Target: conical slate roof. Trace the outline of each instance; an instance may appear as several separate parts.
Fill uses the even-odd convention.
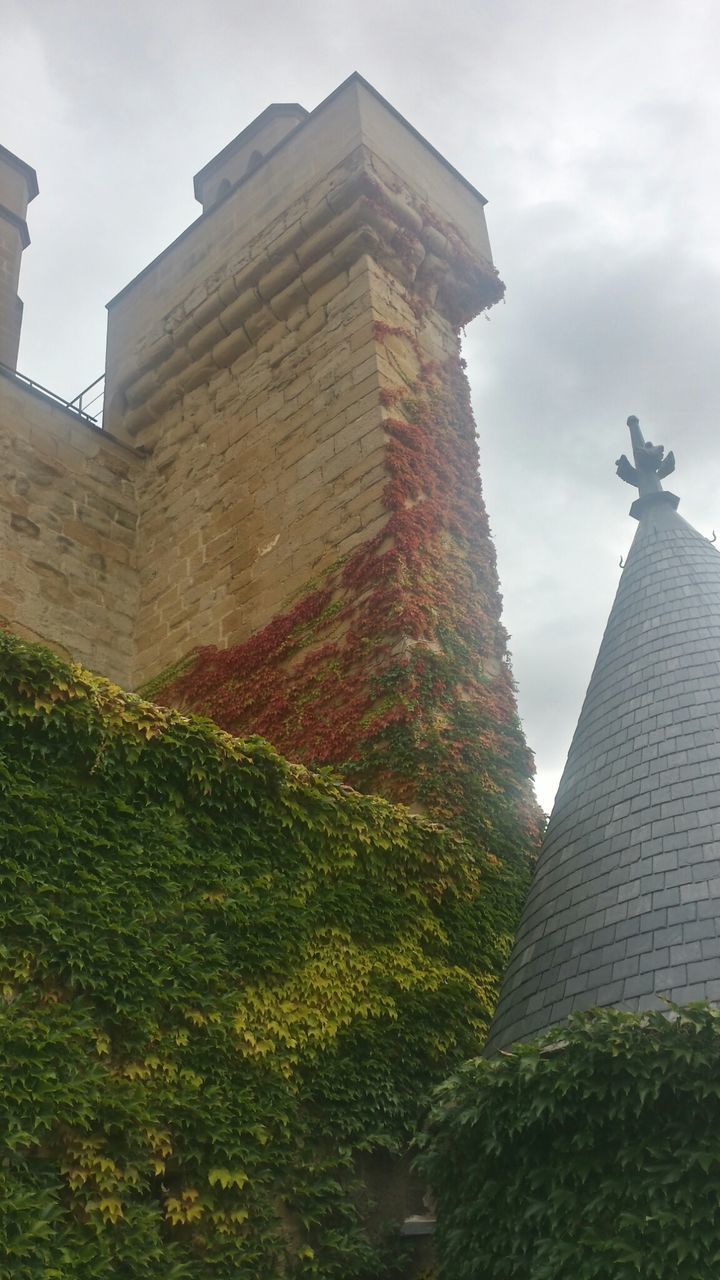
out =
[[[487,1049],[490,1053],[515,1041],[532,1038],[576,1010],[608,1005],[634,1010],[660,1005],[661,994],[681,1004],[700,999],[720,1000],[720,553],[676,513],[678,499],[660,489],[659,478],[674,468],[673,456],[643,441],[636,419],[630,419],[636,466],[621,457],[617,474],[641,488],[631,513],[640,521],[622,576],[574,736],[500,998]]]

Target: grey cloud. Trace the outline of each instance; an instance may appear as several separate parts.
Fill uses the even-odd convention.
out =
[[[694,257],[674,255],[668,243],[647,254],[598,243],[564,247],[554,239],[544,253],[542,234],[534,239],[535,260],[509,291],[507,309],[473,337],[471,367],[483,366],[476,399],[486,495],[495,532],[522,715],[541,766],[557,774],[568,746],[617,581],[619,555],[626,551],[636,526],[625,516],[633,493],[614,478],[613,459],[628,447],[624,422],[628,412],[638,412],[648,435],[675,450],[679,468],[671,483],[683,500],[683,512],[708,534],[720,517],[716,494],[720,454],[716,422],[720,282],[717,273]],[[528,241],[533,234],[533,216],[523,220]]]

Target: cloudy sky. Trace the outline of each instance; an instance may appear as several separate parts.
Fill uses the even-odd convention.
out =
[[[26,251],[21,286],[26,308],[19,369],[70,397],[103,370],[105,302],[197,215],[191,176],[271,101],[299,101],[310,110],[353,70],[358,70],[484,193],[495,259],[508,288],[506,303],[469,327],[465,344],[481,443],[484,485],[496,541],[522,717],[538,762],[538,796],[550,806],[633,529],[627,510],[633,493],[614,477],[613,459],[627,447],[625,418],[636,412],[648,436],[675,449],[679,467],[671,487],[682,496],[682,513],[706,534],[720,525],[720,439],[716,430],[720,342],[720,5],[714,0],[241,0],[3,0],[3,44],[0,53],[0,140],[38,170],[41,194],[30,209],[31,248]]]

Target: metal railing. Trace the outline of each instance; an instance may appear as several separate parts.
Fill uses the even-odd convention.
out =
[[[105,374],[103,373],[84,389],[68,403],[69,407],[77,410],[81,415],[91,418],[98,426],[102,426],[102,419],[104,406]]]
[[[0,362],[0,375],[15,379],[32,390],[51,400],[95,427],[101,429],[104,398],[104,374],[98,378],[71,400],[67,400],[31,378]],[[88,394],[94,391],[94,395]]]

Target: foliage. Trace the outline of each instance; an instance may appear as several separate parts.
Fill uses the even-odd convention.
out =
[[[4,1147],[0,1168],[0,1253],[15,1280],[164,1280],[302,1277],[317,1280],[392,1280],[401,1264],[395,1223],[370,1233],[365,1224],[371,1189],[359,1176],[364,1153],[404,1153],[431,1087],[480,1045],[513,926],[514,882],[502,865],[437,825],[288,763],[259,738],[240,742],[211,723],[153,706],[0,631],[0,1050]]]
[[[383,389],[385,415],[388,519],[383,528],[306,590],[289,611],[239,645],[224,650],[208,645],[154,682],[150,691],[159,701],[200,711],[234,734],[260,733],[290,758],[315,766],[333,765],[352,786],[420,807],[499,855],[522,865],[538,838],[538,813],[530,793],[532,763],[518,720],[500,613],[495,557],[478,478],[475,430],[462,362],[453,357],[441,365],[425,361],[415,333],[376,322],[377,341],[403,343],[417,367],[415,384]]]
[[[659,1011],[637,1014],[604,1009],[578,1014],[537,1042],[518,1046],[494,1059],[470,1061],[438,1091],[418,1166],[431,1182],[438,1201],[437,1243],[445,1280],[695,1280],[710,1280],[720,1274],[720,1010],[696,1004],[682,1009],[670,1005],[668,1017]]]

